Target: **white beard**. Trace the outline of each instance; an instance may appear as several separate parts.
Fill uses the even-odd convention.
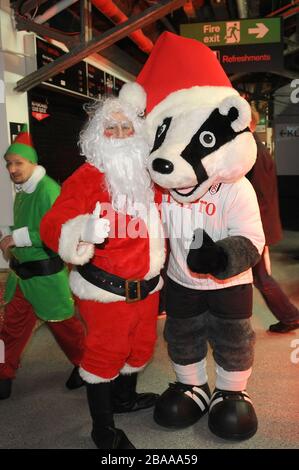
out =
[[[105,173],[106,180],[109,192],[112,199],[112,205],[113,209],[119,212],[133,216],[138,216],[139,213],[147,212],[150,204],[153,200],[154,196],[151,179],[146,167],[149,151],[149,147],[146,141],[142,136],[135,135],[124,139],[113,139],[103,137],[99,143],[99,159],[94,159],[93,164]]]

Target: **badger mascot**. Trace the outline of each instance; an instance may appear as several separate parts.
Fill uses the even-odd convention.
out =
[[[234,89],[213,52],[202,43],[166,32],[160,36],[149,58],[137,79],[135,96],[133,87],[123,88],[122,93],[130,92],[132,101],[138,99],[138,85],[143,88],[147,97],[147,125],[152,149],[147,166],[153,180],[162,190],[157,190],[157,197],[161,199],[163,219],[170,241],[170,253],[166,284],[166,308],[167,316],[164,333],[170,357],[177,379],[160,397],[155,408],[154,418],[157,423],[165,427],[183,428],[193,424],[209,411],[209,429],[218,436],[227,439],[246,439],[254,435],[257,429],[257,417],[246,387],[252,369],[255,339],[250,320],[252,313],[252,268],[258,261],[264,245],[264,237],[255,192],[245,176],[256,160],[256,143],[248,127],[251,119],[250,105]],[[207,342],[212,346],[216,372],[215,392],[210,393],[206,368]]]

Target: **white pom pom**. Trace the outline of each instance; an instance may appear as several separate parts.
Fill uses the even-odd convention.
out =
[[[130,105],[135,108],[138,115],[143,115],[146,105],[146,93],[142,86],[137,83],[133,82],[127,82],[121,89],[119,95],[119,101]]]

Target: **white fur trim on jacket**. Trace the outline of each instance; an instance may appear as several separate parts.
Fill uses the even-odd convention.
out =
[[[165,239],[163,229],[158,210],[155,204],[151,204],[148,214],[149,215],[148,219],[143,219],[147,227],[149,239],[149,244],[150,254],[149,252],[150,265],[148,273],[145,275],[145,279],[148,280],[154,277],[159,274],[164,265],[166,255],[165,246]]]
[[[100,383],[109,382],[115,379],[118,375],[114,376],[116,377],[108,378],[104,378],[91,373],[80,367],[79,370],[79,374],[84,381],[91,384],[95,384]]]
[[[33,193],[41,179],[45,176],[46,172],[45,168],[40,165],[37,165],[34,169],[34,170],[30,178],[24,183],[20,185],[15,185],[16,192],[24,191],[25,192],[29,194]]]
[[[147,363],[139,367],[135,367],[131,366],[130,365],[126,363],[120,371],[120,374],[123,375],[130,375],[137,372],[141,371],[146,367]]]
[[[32,244],[29,233],[28,227],[21,227],[23,228],[16,229],[12,231],[12,237],[14,241],[16,247],[28,247],[32,246]]]
[[[93,257],[94,253],[94,244],[87,244],[79,245],[81,238],[81,234],[86,221],[90,216],[90,214],[86,214],[84,215],[80,215],[68,221],[62,226],[61,233],[59,241],[59,247],[58,252],[61,257],[65,262],[77,265],[82,265],[86,263]]]

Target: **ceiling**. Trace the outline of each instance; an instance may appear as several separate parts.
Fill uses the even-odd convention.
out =
[[[299,0],[194,0],[185,2],[183,6],[156,21],[144,27],[137,38],[127,37],[118,41],[112,46],[99,52],[125,68],[135,76],[146,61],[150,49],[162,32],[166,30],[179,33],[180,24],[208,21],[218,21],[241,18],[253,18],[282,16],[283,20],[284,58],[284,70],[278,73],[257,73],[235,74],[230,77],[235,87],[249,95],[249,99],[257,101],[271,100],[274,91],[290,82],[294,78],[299,77]],[[120,0],[108,1],[92,0],[89,31],[94,37],[108,31],[117,23],[142,12],[151,6],[163,3],[152,0]],[[84,1],[86,6],[88,0],[73,1],[74,3],[41,25],[48,28],[53,37],[61,35],[65,42],[70,48],[81,40],[80,31],[82,21]],[[22,19],[36,22],[42,15],[60,2],[52,0],[16,0],[11,3],[17,16],[17,29],[31,29],[22,23]]]

